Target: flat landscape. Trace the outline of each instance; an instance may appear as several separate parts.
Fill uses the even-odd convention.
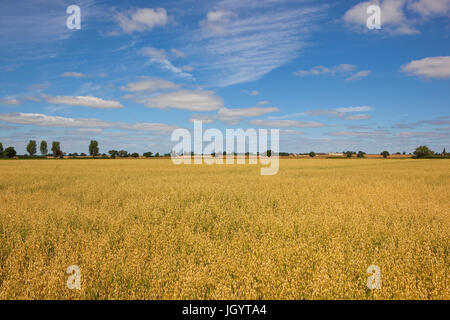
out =
[[[450,299],[449,249],[450,227],[450,160],[384,159],[281,159],[278,175],[261,177],[258,165],[186,165],[176,166],[168,159],[124,159],[117,160],[0,160],[0,299]],[[68,290],[66,268],[75,264],[81,268],[81,290]],[[381,274],[381,289],[369,290],[366,284],[370,265],[379,266]]]

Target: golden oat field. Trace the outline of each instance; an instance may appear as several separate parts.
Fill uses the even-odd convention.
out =
[[[125,159],[119,160],[0,160],[0,299],[450,299],[450,160],[378,159],[343,159],[281,160],[279,174],[272,176],[260,176],[260,165],[192,165],[176,166],[168,159]],[[81,268],[81,290],[68,290],[66,268],[75,264]],[[378,265],[381,272],[381,290],[369,290],[366,285],[369,265]]]

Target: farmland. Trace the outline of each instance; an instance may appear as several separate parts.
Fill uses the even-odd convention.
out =
[[[169,159],[69,160],[5,160],[0,163],[0,299],[450,299],[449,249],[450,227],[450,160],[378,159],[282,159],[278,175],[261,176],[256,165],[193,165],[175,166]],[[81,290],[68,290],[66,268],[75,264],[81,268]],[[369,265],[379,266],[381,273],[381,290],[369,290],[366,285]]]

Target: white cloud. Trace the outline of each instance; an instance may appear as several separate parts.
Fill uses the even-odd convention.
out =
[[[194,69],[194,67],[187,65],[186,65],[181,68],[183,71],[192,72]]]
[[[382,130],[379,130],[375,131],[364,131],[366,132],[358,131],[342,131],[329,133],[329,135],[334,136],[343,136],[362,137],[375,137],[384,136],[388,134],[389,134],[389,132]]]
[[[120,123],[119,128],[127,130],[144,131],[151,131],[163,133],[167,133],[171,132],[177,128],[179,128],[178,126],[174,126],[165,124],[157,123],[136,123],[132,124],[124,123]]]
[[[56,116],[50,116],[42,114],[34,113],[10,113],[8,114],[0,114],[0,121],[11,123],[32,125],[48,127],[58,127],[62,128],[69,127],[98,127],[103,128],[112,126],[111,122],[107,122],[95,119],[81,119],[68,118]]]
[[[83,73],[77,72],[63,72],[65,73],[61,73],[60,76],[66,78],[78,78],[93,77],[97,77],[104,78],[108,75],[104,73],[103,73],[95,75],[88,75]]]
[[[144,55],[156,60],[164,60],[168,58],[164,49],[160,49],[152,47],[144,47],[140,49],[140,54]]]
[[[312,110],[308,110],[303,113],[310,116],[325,116],[342,117],[346,114],[343,112],[338,111],[335,109],[316,109]]]
[[[169,81],[161,79],[155,78],[146,78],[146,79],[136,82],[127,83],[127,85],[120,88],[124,91],[137,92],[153,92],[163,90],[175,89],[179,87],[179,85]]]
[[[257,90],[248,91],[246,90],[241,90],[241,92],[246,93],[249,95],[253,96],[257,96],[259,95],[259,91]]]
[[[30,101],[36,102],[40,102],[41,100],[39,98],[31,96],[27,96],[26,99]]]
[[[214,91],[190,90],[181,90],[146,98],[136,100],[148,107],[165,109],[170,108],[194,111],[210,111],[219,109],[224,106],[221,98],[215,95]]]
[[[138,32],[149,31],[158,26],[165,26],[168,21],[167,11],[163,8],[157,8],[156,10],[151,8],[140,8],[142,9],[131,10],[126,13],[118,13],[114,18],[119,24],[123,32],[130,34],[134,32]]]
[[[360,30],[368,31],[366,24],[368,16],[366,11],[368,6],[373,5],[379,5],[381,9],[381,16],[382,30],[386,30],[388,33],[395,34],[415,34],[419,32],[414,28],[405,15],[403,8],[407,1],[405,0],[384,0],[380,1],[377,0],[373,1],[368,1],[359,3],[347,11],[344,16],[343,19],[347,24]]]
[[[336,75],[351,75],[345,81],[352,81],[359,80],[370,75],[371,72],[369,70],[359,71],[355,73],[357,67],[355,65],[347,64],[341,64],[333,67],[326,67],[321,65],[313,67],[308,70],[300,70],[293,73],[296,76],[302,77],[305,76],[318,75],[322,75],[326,74],[335,76]]]
[[[420,33],[416,26],[434,16],[450,16],[450,0],[374,0],[359,3],[346,12],[343,19],[347,24],[361,31],[368,31],[366,24],[368,16],[366,10],[369,5],[379,5],[381,9],[381,15],[382,31],[396,35],[408,35]],[[418,19],[418,17],[423,19]]]
[[[355,70],[356,66],[355,65],[347,64],[341,64],[336,66],[328,68],[329,67],[321,66],[316,66],[312,68],[309,70],[301,70],[294,72],[294,75],[299,76],[317,75],[328,74],[334,75],[342,73],[349,73]]]
[[[239,123],[239,122],[242,117],[252,117],[261,116],[265,114],[279,111],[279,109],[275,107],[269,108],[257,107],[245,108],[241,108],[229,109],[224,107],[224,108],[219,109],[217,116],[219,120],[226,122],[230,124],[235,124]]]
[[[222,10],[218,10],[216,11],[212,11],[208,12],[205,20],[201,21],[201,25],[213,33],[218,35],[222,35],[226,34],[228,30],[228,26],[232,20],[237,17],[237,14],[230,11]]]
[[[81,78],[86,77],[86,75],[82,73],[76,72],[65,72],[60,75],[62,77],[66,77]]]
[[[356,107],[351,107],[339,108],[335,109],[336,111],[345,113],[350,112],[365,112],[373,110],[373,108],[369,106],[358,106]]]
[[[274,128],[281,127],[287,127],[308,128],[314,128],[323,127],[324,125],[323,123],[317,122],[306,121],[286,120],[251,120],[249,123],[253,125],[260,126],[270,127]]]
[[[139,131],[146,131],[164,133],[168,133],[179,127],[160,123],[143,123],[145,122],[136,123],[114,122],[104,121],[96,119],[72,118],[56,116],[49,116],[44,114],[32,113],[11,113],[7,114],[0,114],[0,121],[17,124],[32,125],[43,127],[66,128],[82,128],[78,130],[99,133],[101,128],[116,128],[124,130]]]
[[[84,135],[99,134],[103,132],[103,129],[97,128],[77,128],[79,129],[72,130],[71,129],[70,134],[77,135],[79,134]]]
[[[104,100],[100,98],[89,96],[57,96],[53,97],[42,94],[42,96],[47,102],[55,104],[62,104],[74,106],[80,106],[96,108],[105,109],[111,109],[124,108],[120,102],[112,100]]]
[[[214,122],[213,118],[211,116],[205,115],[192,115],[190,119],[189,118],[189,122],[193,123],[195,121],[201,121],[205,124],[209,124]]]
[[[359,114],[355,115],[350,115],[345,117],[346,120],[367,120],[371,118],[371,116],[366,114]]]
[[[413,138],[427,138],[432,139],[447,138],[447,140],[450,136],[449,133],[443,132],[445,133],[437,132],[419,132],[415,131],[413,132],[401,132],[396,134],[397,137],[406,138],[404,139]]]
[[[151,62],[158,64],[161,68],[168,70],[178,75],[191,78],[193,76],[190,74],[185,72],[181,69],[177,67],[174,66],[167,58],[167,57],[166,53],[164,49],[159,49],[152,47],[144,47],[138,52],[142,55],[149,57]]]
[[[304,135],[305,133],[300,131],[288,129],[286,130],[280,130],[280,135],[287,135],[285,136],[290,135],[288,136],[297,135]]]
[[[182,51],[178,49],[173,48],[170,50],[173,55],[177,58],[182,58],[186,57],[186,54]]]
[[[326,115],[332,117],[336,117],[347,120],[366,120],[371,118],[371,116],[364,114],[352,115],[348,115],[348,113],[359,112],[365,112],[373,110],[371,106],[359,106],[357,107],[348,107],[332,109],[317,109],[305,111],[305,115],[316,116],[322,116]]]
[[[450,0],[420,0],[418,1],[409,3],[409,8],[423,16],[428,17],[434,15],[446,15],[446,16],[450,15]]]
[[[265,105],[270,103],[270,101],[264,100],[263,101],[259,101],[258,104],[259,105]]]
[[[419,60],[414,60],[407,64],[401,67],[401,71],[414,75],[421,76],[427,78],[450,78],[450,56],[442,56],[438,57],[430,57]]]
[[[19,105],[21,102],[18,100],[14,98],[4,98],[0,99],[0,104],[11,105]]]
[[[364,71],[360,71],[352,75],[348,78],[347,77],[346,81],[354,81],[361,80],[361,79],[366,77],[370,75],[371,71],[367,70],[362,70]]]

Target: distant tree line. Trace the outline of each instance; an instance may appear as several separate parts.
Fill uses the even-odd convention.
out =
[[[137,158],[141,156],[136,152],[130,153],[125,150],[108,150],[109,157],[106,153],[100,154],[98,141],[94,140],[91,140],[88,148],[89,152],[89,156],[93,157],[112,158]],[[72,153],[66,154],[61,149],[61,145],[59,141],[53,141],[51,145],[51,154],[48,153],[48,144],[44,139],[40,144],[40,152],[42,157],[48,157],[61,158],[65,156],[74,157],[87,157],[88,155],[84,153]],[[431,150],[426,146],[418,146],[413,153],[413,158],[429,158],[450,157],[445,148],[443,150],[440,154]],[[3,145],[0,141],[0,158],[14,158],[17,154],[16,150],[12,147],[3,148]],[[36,140],[29,140],[26,149],[30,157],[35,157],[37,150],[37,144]],[[364,158],[367,154],[362,151],[343,151],[343,155],[348,158],[352,158],[354,154],[358,158]],[[142,156],[147,158],[154,157],[171,157],[170,153],[161,154],[157,152],[155,154],[149,151],[142,154]],[[269,157],[273,155],[273,150],[268,150],[262,154]],[[390,154],[387,150],[380,153],[384,158],[388,158]],[[318,154],[312,151],[306,154],[313,158]],[[284,152],[279,152],[279,156],[288,156],[291,154]],[[397,152],[396,155],[406,155],[406,152]],[[245,155],[248,156],[250,153],[246,151]],[[223,155],[226,156],[227,152],[223,152]],[[257,153],[258,157],[260,154],[258,151]],[[194,155],[193,151],[190,155]],[[215,156],[214,152],[211,156]]]

